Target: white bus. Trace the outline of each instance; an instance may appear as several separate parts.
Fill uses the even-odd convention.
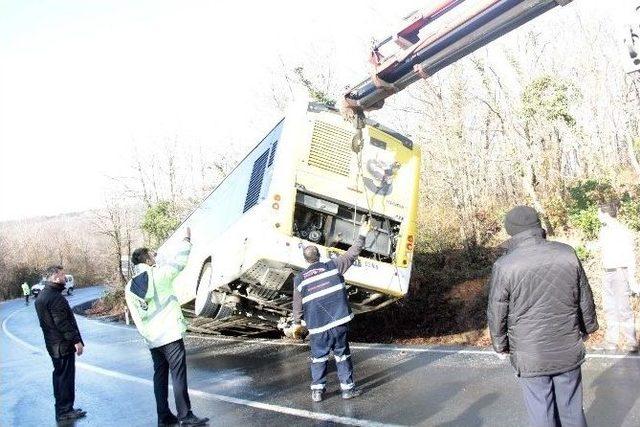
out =
[[[315,244],[323,257],[333,257],[353,244],[364,216],[371,216],[373,228],[367,237],[364,249],[356,263],[345,275],[351,306],[356,314],[381,308],[406,294],[408,290],[415,236],[420,162],[420,150],[407,138],[373,121],[368,121],[363,133],[361,150],[353,150],[355,130],[335,109],[312,103],[291,110],[240,163],[202,202],[158,250],[160,260],[171,255],[173,246],[183,236],[186,225],[192,228],[192,251],[186,268],[177,278],[176,289],[187,314],[191,316],[190,329],[203,332],[224,332],[248,335],[282,327],[291,319],[293,275],[307,266],[302,255],[302,245]]]

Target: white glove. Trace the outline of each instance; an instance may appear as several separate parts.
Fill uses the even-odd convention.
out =
[[[287,328],[286,327],[283,331],[286,337],[293,338],[293,339],[302,340],[308,333],[307,329],[303,326],[300,324],[293,324]]]
[[[372,227],[371,226],[370,219],[368,218],[364,221],[363,221],[360,227],[359,234],[362,237],[366,237]]]

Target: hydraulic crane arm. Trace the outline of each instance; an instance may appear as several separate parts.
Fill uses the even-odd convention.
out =
[[[571,0],[433,0],[433,6],[414,13],[406,19],[406,24],[402,29],[373,48],[370,59],[372,70],[369,78],[352,88],[343,97],[343,107],[347,113],[357,118],[362,117],[363,112],[381,108],[386,98],[402,90],[422,78],[426,78],[490,42],[555,7],[568,4]]]

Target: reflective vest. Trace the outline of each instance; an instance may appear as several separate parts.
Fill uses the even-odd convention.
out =
[[[319,262],[312,264],[295,277],[294,284],[302,296],[303,316],[310,335],[323,332],[332,328],[349,322],[353,317],[348,301],[347,291],[343,278],[333,260],[325,263]]]
[[[30,294],[30,288],[29,286],[26,282],[22,284],[23,295],[26,296]]]
[[[183,316],[180,304],[175,294],[173,284],[174,280],[186,265],[191,248],[191,243],[183,241],[173,262],[159,266],[149,266],[145,264],[139,264],[135,266],[136,274],[127,284],[125,288],[125,298],[132,318],[138,330],[147,342],[149,348],[156,348],[181,339],[186,330],[186,323]]]

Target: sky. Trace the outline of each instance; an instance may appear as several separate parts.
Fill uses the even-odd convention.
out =
[[[0,221],[84,210],[103,206],[111,177],[126,174],[134,147],[145,155],[170,139],[186,144],[202,144],[222,154],[231,146],[249,149],[281,118],[270,99],[274,83],[285,70],[300,65],[311,70],[324,67],[335,71],[335,80],[344,85],[354,84],[366,77],[368,48],[373,37],[379,40],[391,32],[403,16],[436,0],[354,0],[348,1],[326,0],[314,7],[311,2],[283,0],[276,2],[253,1],[85,0],[0,0]],[[573,5],[595,13],[610,13],[610,7],[596,0],[575,0]]]

